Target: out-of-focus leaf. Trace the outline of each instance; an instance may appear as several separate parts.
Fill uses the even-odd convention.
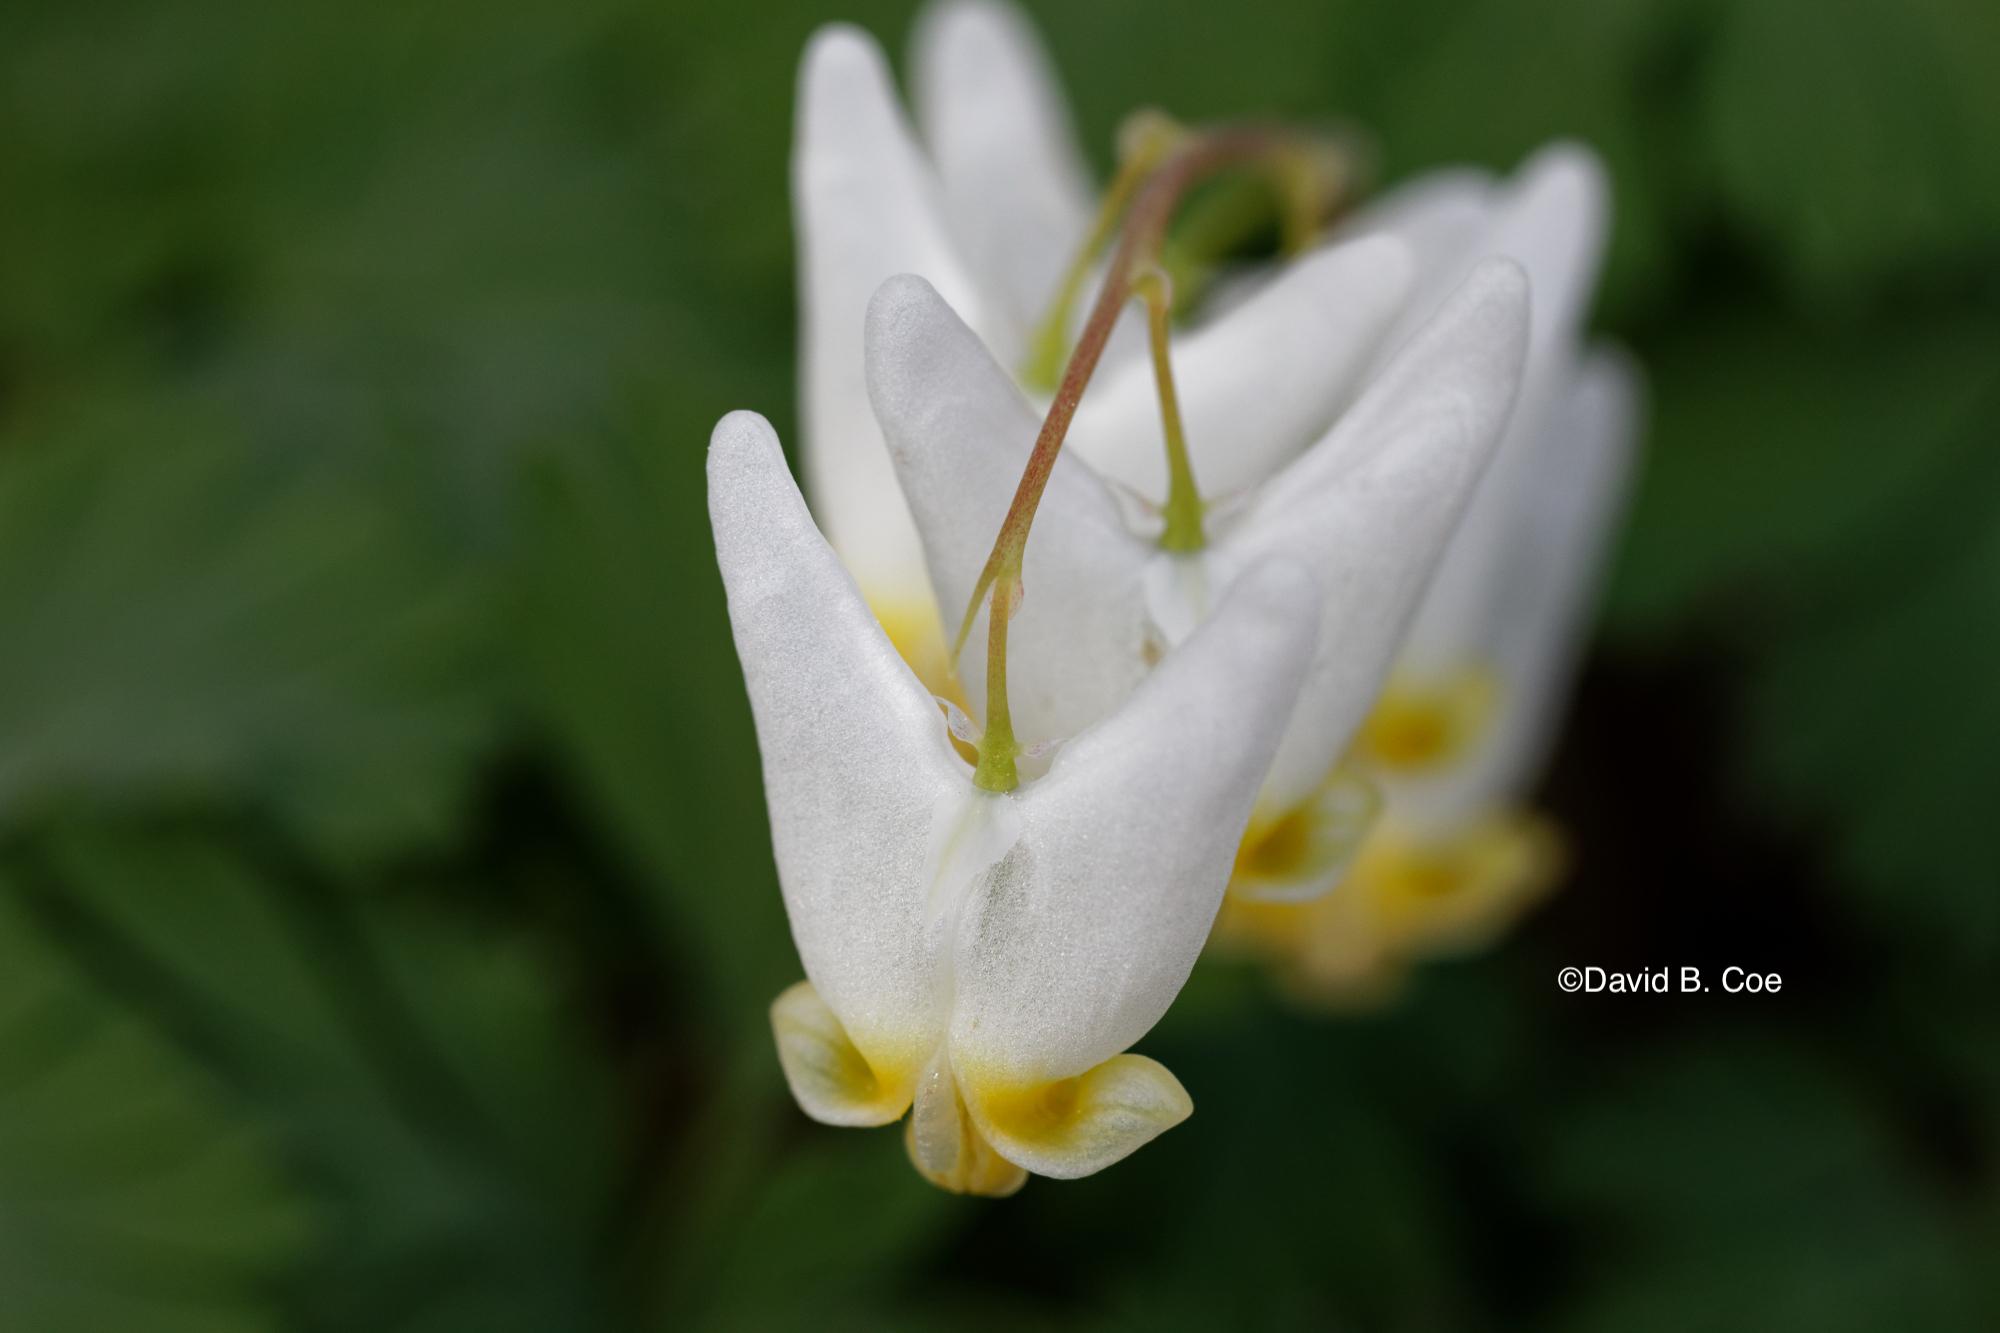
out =
[[[1990,961],[2000,949],[2000,847],[1991,825],[2000,781],[2000,392],[1972,427],[1960,433],[1951,467],[1940,469],[1919,504],[1852,544],[1810,612],[1786,621],[1755,669],[1748,695],[1752,770],[1767,797],[1828,827],[1843,874],[1881,914],[1920,925],[1920,939],[1936,954]]]
[[[1614,1089],[1577,1117],[1554,1127],[1553,1179],[1565,1202],[1598,1219],[1587,1236],[1596,1276],[1560,1327],[1593,1333],[1643,1333],[1694,1328],[1763,1333],[1831,1333],[1892,1328],[1930,1333],[1979,1327],[1975,1282],[1942,1192],[1898,1143],[1891,1123],[1833,1073],[1785,1042],[1743,1042],[1679,1053],[1654,1051]]]
[[[351,855],[442,832],[461,801],[468,761],[491,743],[494,721],[481,588],[421,557],[385,510],[323,472],[257,459],[214,413],[143,396],[16,432],[0,452],[0,794],[0,816],[13,826],[66,800],[257,800],[295,820],[321,844]]]
[[[812,1330],[839,1326],[873,1327],[886,1288],[951,1238],[984,1204],[954,1197],[928,1184],[908,1163],[899,1126],[864,1132],[818,1131],[769,1176],[736,1231],[729,1252],[711,1278],[705,1325],[721,1330]]]
[[[327,1214],[324,1241],[290,1291],[292,1308],[314,1328],[437,1332],[586,1330],[602,1327],[615,1289],[602,1280],[610,1199],[624,1187],[611,1167],[630,1132],[610,1101],[605,1072],[568,1026],[545,964],[522,945],[432,917],[416,903],[357,900],[272,843],[260,854],[202,833],[116,834],[73,831],[16,849],[13,864],[44,921],[126,1001],[154,1014],[249,1105]]]
[[[1641,142],[1634,104],[1647,46],[1658,27],[1659,0],[1477,0],[1449,18],[1436,40],[1412,55],[1366,111],[1384,140],[1390,174],[1469,162],[1508,172],[1535,148],[1554,138],[1580,138],[1604,157],[1613,177],[1615,221],[1607,257],[1609,301],[1662,281],[1671,201],[1660,197],[1661,176]]]
[[[1927,501],[1984,394],[2000,377],[2000,329],[1975,320],[1937,320],[1861,335],[1817,334],[1769,311],[1732,306],[1692,321],[1648,353],[1656,413],[1639,488],[1609,600],[1613,628],[1659,635],[1720,600],[1811,587],[1857,537],[1909,506]]]
[[[637,408],[613,446],[546,471],[537,495],[538,533],[522,571],[522,636],[547,714],[585,789],[640,866],[681,937],[680,961],[713,998],[717,1022],[763,1039],[765,1006],[797,973],[774,873],[752,724],[729,629],[706,515],[705,448],[711,416],[679,406]]]
[[[1815,292],[1841,293],[1875,278],[1932,270],[2000,241],[2000,185],[1991,166],[2000,156],[2000,99],[1993,90],[2000,63],[2000,12],[1980,0],[1737,0],[1726,6],[1710,77],[1709,125],[1722,185],[1741,216],[1765,233],[1780,264]]]
[[[270,1292],[307,1238],[308,1214],[276,1169],[267,1143],[210,1083],[145,1026],[98,994],[46,941],[19,909],[11,884],[0,883],[0,1323],[13,1333],[273,1333],[282,1326]]]

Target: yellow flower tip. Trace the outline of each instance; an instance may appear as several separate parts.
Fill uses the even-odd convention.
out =
[[[1484,948],[1558,884],[1566,857],[1560,832],[1552,823],[1528,811],[1501,811],[1489,815],[1461,833],[1441,840],[1399,835],[1383,838],[1381,848],[1365,850],[1356,878],[1365,878],[1381,929],[1401,954],[1429,956]]]
[[[808,1115],[825,1124],[848,1127],[875,1126],[894,1122],[912,1102],[914,1075],[898,1072],[892,1064],[871,1062],[854,1043],[840,1021],[807,980],[789,987],[771,1004],[770,1015],[781,1066],[794,1098]]]
[[[1413,776],[1434,772],[1463,758],[1479,740],[1496,711],[1501,687],[1491,670],[1470,665],[1435,681],[1391,680],[1355,738],[1358,757],[1390,775]]]
[[[920,1143],[915,1115],[907,1121],[904,1138],[906,1150],[913,1165],[931,1183],[953,1193],[992,1197],[1006,1197],[1018,1192],[1026,1182],[1029,1172],[1002,1157],[979,1132],[968,1115],[960,1120],[961,1135],[958,1148],[947,1163],[937,1164],[935,1152],[927,1153],[928,1144]]]
[[[913,1165],[931,1182],[956,1193],[1002,1196],[1018,1191],[1029,1172],[1060,1179],[1080,1178],[1115,1163],[1192,1113],[1192,1101],[1174,1076],[1154,1060],[1131,1054],[1118,1055],[1076,1077],[1021,1085],[961,1074],[942,1049],[920,1076],[904,1142]]]
[[[1352,879],[1334,892],[1311,902],[1258,901],[1233,894],[1226,898],[1211,935],[1210,948],[1220,956],[1248,958],[1270,964],[1284,997],[1297,1007],[1311,1012],[1352,1013],[1383,1008],[1400,996],[1409,970],[1405,962],[1391,953],[1368,917],[1368,905]]]
[[[964,1098],[947,1049],[940,1046],[918,1079],[914,1101],[905,1132],[905,1147],[913,1165],[930,1182],[954,1193],[1001,1197],[1015,1193],[1026,1182],[1027,1170],[1002,1156],[981,1131]]]
[[[1145,1056],[1119,1054],[1076,1077],[1028,1085],[975,1083],[974,1111],[982,1132],[1008,1158],[1041,1175],[1068,1180],[1091,1174],[1116,1162],[1192,1114],[1193,1104],[1185,1089],[1167,1068]]]
[[[1381,796],[1372,782],[1352,768],[1337,764],[1304,802],[1274,815],[1254,814],[1240,844],[1230,883],[1230,896],[1248,901],[1297,902],[1319,897],[1335,888],[1360,850],[1381,809]]]
[[[1413,961],[1483,948],[1556,886],[1563,866],[1562,839],[1553,824],[1526,811],[1496,812],[1454,837],[1427,838],[1386,826],[1369,839],[1343,886],[1312,902],[1260,902],[1235,894],[1226,899],[1210,940],[1218,953],[1258,958],[1272,963],[1287,994],[1305,1007],[1351,1011],[1379,1007],[1397,998]]]

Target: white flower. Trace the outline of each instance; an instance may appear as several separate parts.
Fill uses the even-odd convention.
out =
[[[1580,645],[1588,607],[1637,446],[1640,393],[1635,370],[1614,348],[1583,346],[1582,335],[1609,219],[1603,168],[1586,148],[1558,143],[1535,154],[1505,183],[1464,170],[1419,179],[1377,203],[1352,224],[1351,235],[1390,230],[1413,246],[1421,276],[1405,324],[1421,319],[1470,265],[1485,254],[1509,254],[1527,269],[1534,292],[1534,324],[1521,394],[1509,427],[1425,594],[1386,690],[1360,735],[1354,760],[1384,791],[1385,810],[1349,881],[1327,900],[1300,908],[1251,906],[1233,895],[1217,936],[1278,953],[1302,987],[1330,997],[1368,998],[1393,984],[1408,960],[1485,943],[1554,882],[1560,855],[1554,831],[1521,806],[1553,734]]]
[[[1609,347],[1584,349],[1582,336],[1609,220],[1602,164],[1580,145],[1555,144],[1531,157],[1509,182],[1495,183],[1474,172],[1445,173],[1413,183],[1382,201],[1357,225],[1392,229],[1416,248],[1425,279],[1413,304],[1413,318],[1481,255],[1508,254],[1526,268],[1535,295],[1533,327],[1520,399],[1502,442],[1427,590],[1397,663],[1398,688],[1407,695],[1465,690],[1468,677],[1485,677],[1494,696],[1476,736],[1446,736],[1448,753],[1377,757],[1400,817],[1432,830],[1458,829],[1498,801],[1519,798],[1547,742],[1633,454],[1637,420],[1637,379],[1627,359]]]
[[[925,150],[904,116],[882,54],[868,35],[842,24],[817,31],[801,60],[792,191],[800,261],[802,422],[806,479],[816,515],[887,630],[934,688],[943,688],[943,646],[922,549],[869,406],[863,375],[862,326],[869,299],[884,280],[902,273],[925,277],[1012,376],[1023,370],[1031,336],[1086,235],[1096,204],[1056,85],[1032,32],[1012,8],[976,0],[934,6],[920,23],[912,65]],[[1406,300],[1413,266],[1401,241],[1379,237],[1360,248],[1297,263],[1257,298],[1176,344],[1175,367],[1196,467],[1209,494],[1226,494],[1263,475],[1318,437],[1355,392],[1369,355]],[[1135,312],[1119,329],[1069,434],[1070,446],[1094,462],[1125,460],[1140,492],[1164,495],[1161,430],[1141,318]],[[945,615],[954,625],[961,608],[947,600]]]
[[[1025,1171],[1074,1178],[1112,1163],[1190,1113],[1188,1096],[1162,1066],[1124,1051],[1156,1022],[1185,979],[1210,929],[1254,795],[1293,705],[1317,636],[1317,589],[1298,565],[1278,558],[1247,568],[1205,626],[1165,659],[1123,705],[1067,741],[1046,774],[1004,794],[978,790],[951,744],[943,712],[899,656],[808,515],[768,424],[739,411],[717,425],[708,456],[711,518],[737,646],[756,720],[778,869],[793,933],[809,978],[772,1006],[781,1059],[793,1093],[811,1116],[834,1125],[883,1125],[913,1107],[907,1141],[920,1170],[947,1187],[997,1194],[1019,1186]]]
[[[1508,418],[1527,340],[1527,289],[1519,268],[1505,259],[1481,264],[1321,439],[1232,504],[1211,512],[1207,548],[1189,556],[1163,551],[1135,512],[1090,466],[1059,455],[1022,573],[1027,598],[1010,627],[1009,689],[1015,733],[1026,739],[1067,736],[1118,706],[1168,648],[1191,632],[1240,571],[1268,554],[1282,553],[1310,567],[1323,594],[1321,631],[1305,686],[1263,788],[1258,818],[1269,825],[1306,806],[1311,817],[1284,889],[1304,897],[1330,889],[1351,847],[1316,846],[1355,826],[1351,786],[1336,779],[1336,763],[1373,700],[1427,579]],[[867,363],[872,400],[921,533],[933,580],[946,608],[966,607],[1040,424],[997,363],[926,282],[907,276],[887,282],[869,310]],[[1216,365],[1249,381],[1264,350],[1247,338]],[[982,697],[983,663],[970,651],[959,664],[971,700]],[[1321,256],[1329,266],[1369,257],[1365,243]]]

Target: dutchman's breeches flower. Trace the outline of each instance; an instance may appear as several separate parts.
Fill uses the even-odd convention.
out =
[[[1172,281],[1130,272],[1126,307],[1076,408],[1049,501],[1057,513],[1029,557],[1032,594],[1015,627],[1015,721],[1024,739],[1068,736],[1118,703],[1256,551],[1285,548],[1314,568],[1327,600],[1323,649],[1252,821],[1234,876],[1239,897],[1296,900],[1321,895],[1339,881],[1379,803],[1374,785],[1341,757],[1384,677],[1410,613],[1509,416],[1529,335],[1519,274],[1471,273],[1482,255],[1518,256],[1531,274],[1536,349],[1545,346],[1542,281],[1549,278],[1554,325],[1577,303],[1560,281],[1565,240],[1535,228],[1565,207],[1564,190],[1536,189],[1466,220],[1468,179],[1455,174],[1401,211],[1379,211],[1344,244],[1303,252],[1217,316],[1146,355],[1146,309],[1173,307]],[[1063,355],[1082,338],[1083,308],[1075,299],[1147,181],[1201,134],[1139,116],[1121,141],[1122,166],[1101,208],[1092,200],[1057,86],[1025,20],[993,0],[948,0],[925,13],[911,62],[923,146],[906,121],[882,56],[868,36],[840,25],[816,33],[801,65],[793,186],[800,240],[804,457],[817,513],[884,625],[930,686],[980,714],[983,666],[976,651],[947,661],[931,590],[954,629],[983,573],[984,544],[1006,505]],[[1297,140],[1259,165],[1302,210],[1302,238],[1349,187],[1336,146]],[[1173,478],[1161,386],[1168,374],[1185,476]],[[1414,356],[1417,335],[1462,286],[1452,323]]]
[[[907,273],[925,278],[1012,376],[1040,399],[1049,395],[1084,305],[1060,320],[1061,296],[1088,297],[1087,241],[1099,210],[1057,86],[1031,29],[1011,7],[985,0],[946,0],[921,18],[911,64],[921,139],[904,114],[883,55],[867,33],[833,24],[814,34],[800,65],[792,185],[799,248],[801,417],[805,479],[815,514],[887,630],[935,691],[949,693],[939,619],[919,538],[867,399],[862,332],[868,303],[885,279]],[[1355,392],[1375,342],[1401,309],[1413,275],[1408,249],[1380,237],[1348,254],[1312,256],[1292,265],[1254,300],[1191,336],[1174,335],[1174,370],[1202,485],[1222,496],[1265,474],[1321,433]],[[1165,498],[1165,462],[1144,317],[1135,306],[1119,325],[1103,358],[1103,371],[1070,431],[1070,445],[1089,458],[1118,458],[1160,484],[1140,490]],[[1291,174],[1335,201],[1347,188],[1337,159],[1321,155]],[[1142,157],[1172,140],[1172,131],[1142,120],[1132,151]],[[944,619],[954,629],[963,606],[945,598]]]
[[[757,728],[780,882],[807,978],[772,1006],[782,1066],[800,1106],[829,1125],[881,1125],[909,1112],[908,1151],[924,1174],[951,1189],[1006,1194],[1032,1173],[1075,1178],[1109,1165],[1189,1114],[1192,1103],[1160,1064],[1126,1052],[1163,1014],[1204,944],[1261,779],[1277,747],[1318,643],[1320,592],[1297,561],[1249,557],[1212,615],[1103,717],[1067,738],[1044,775],[999,791],[981,786],[953,745],[945,713],[904,662],[808,514],[768,424],[742,411],[717,425],[709,454],[710,509],[719,562]]]
[[[1158,521],[1078,459],[1058,457],[1044,502],[1045,516],[1024,568],[1030,594],[1011,625],[1010,690],[1016,734],[1033,739],[1067,736],[1117,707],[1167,649],[1189,634],[1240,572],[1265,555],[1282,553],[1311,568],[1322,594],[1321,631],[1306,682],[1257,806],[1264,847],[1289,814],[1295,831],[1281,861],[1274,851],[1262,877],[1296,897],[1324,893],[1337,881],[1368,811],[1366,790],[1343,780],[1337,762],[1374,699],[1426,581],[1508,418],[1527,340],[1528,290],[1517,265],[1495,259],[1479,266],[1321,439],[1256,487],[1209,512],[1206,545],[1189,553],[1164,549]],[[1040,422],[980,342],[923,280],[908,276],[886,283],[869,312],[867,361],[872,399],[924,542],[933,582],[948,608],[968,605],[986,560],[985,538],[1005,511]],[[985,677],[977,653],[959,662],[969,700],[979,699]]]
[[[1500,253],[1521,261],[1534,288],[1534,323],[1519,404],[1421,603],[1384,694],[1361,732],[1352,763],[1382,789],[1385,810],[1347,885],[1330,899],[1300,907],[1253,904],[1234,894],[1218,925],[1218,939],[1275,954],[1300,990],[1327,1000],[1369,1000],[1387,991],[1414,957],[1483,945],[1555,881],[1560,853],[1554,830],[1522,806],[1560,715],[1595,582],[1621,500],[1637,437],[1639,386],[1629,362],[1612,347],[1583,347],[1582,333],[1609,219],[1601,164],[1581,146],[1559,143],[1539,152],[1505,183],[1463,170],[1418,180],[1372,206],[1349,226],[1352,234],[1393,232],[1413,246],[1422,278],[1406,322],[1419,318],[1480,255]]]

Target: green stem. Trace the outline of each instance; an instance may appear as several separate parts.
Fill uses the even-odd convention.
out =
[[[1020,597],[1025,542],[1078,404],[1126,301],[1133,296],[1135,273],[1158,269],[1167,226],[1180,199],[1198,179],[1229,166],[1273,160],[1293,142],[1289,136],[1268,127],[1246,126],[1216,131],[1179,144],[1136,190],[1098,297],[1062,377],[992,551],[965,610],[948,661],[958,661],[978,610],[990,589],[994,594],[989,626],[987,726],[979,745],[974,784],[985,790],[1009,791],[1019,784],[1014,760],[1021,751],[1012,731],[1005,684],[1006,624]],[[1185,504],[1193,508],[1194,549],[1199,549],[1199,505],[1182,441],[1179,466],[1185,474]],[[1170,464],[1180,421],[1175,407],[1170,424]],[[1170,378],[1163,386],[1163,407],[1173,401]],[[1163,348],[1164,324],[1157,322],[1156,346]]]
[[[1133,292],[1145,301],[1148,310],[1151,348],[1160,403],[1170,479],[1169,493],[1163,513],[1166,525],[1159,543],[1163,549],[1179,552],[1199,551],[1205,544],[1202,506],[1191,467],[1172,373],[1169,342],[1172,289],[1165,273],[1157,265],[1133,279]]]
[[[1071,316],[1095,258],[1109,242],[1136,191],[1177,145],[1185,140],[1187,132],[1158,111],[1140,111],[1128,117],[1119,134],[1121,165],[1104,195],[1091,230],[1060,282],[1054,302],[1030,341],[1030,357],[1022,372],[1023,384],[1041,393],[1055,390],[1062,367]]]
[[[1015,761],[1022,750],[1013,732],[1006,682],[1006,629],[1019,602],[1021,586],[1017,569],[1003,576],[994,586],[990,614],[991,621],[988,646],[986,726],[978,746],[978,760],[973,783],[982,790],[1006,792],[1017,787],[1019,779]]]

